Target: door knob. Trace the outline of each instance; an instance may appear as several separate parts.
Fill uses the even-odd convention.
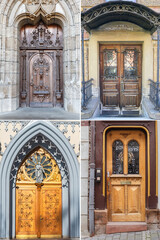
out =
[[[40,218],[41,222],[43,219],[43,217],[41,215]]]

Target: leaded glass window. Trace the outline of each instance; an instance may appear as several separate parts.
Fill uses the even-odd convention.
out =
[[[117,54],[116,50],[106,49],[105,48],[104,55],[104,77],[108,79],[113,79],[117,77]]]
[[[137,141],[133,140],[131,140],[128,144],[128,174],[139,174],[139,145]]]
[[[125,79],[136,79],[138,74],[138,51],[135,49],[126,49],[124,53],[124,75]]]
[[[112,146],[113,162],[112,160],[113,166],[112,166],[113,168],[113,174],[123,174],[123,164],[124,160],[123,153],[123,143],[119,140],[115,140]]]

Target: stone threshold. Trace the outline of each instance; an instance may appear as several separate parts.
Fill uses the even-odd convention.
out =
[[[147,223],[145,222],[108,222],[106,225],[106,232],[107,234],[118,233],[129,232],[133,232],[146,231],[147,229]]]

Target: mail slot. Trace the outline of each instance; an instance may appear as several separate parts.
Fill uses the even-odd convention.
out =
[[[131,181],[121,181],[121,185],[130,185],[131,183]]]

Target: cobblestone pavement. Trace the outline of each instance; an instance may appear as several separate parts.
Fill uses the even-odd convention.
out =
[[[148,231],[138,232],[122,233],[113,234],[103,235],[99,235],[92,237],[83,238],[83,237],[80,239],[85,240],[160,240],[160,230],[156,230],[158,231]]]

